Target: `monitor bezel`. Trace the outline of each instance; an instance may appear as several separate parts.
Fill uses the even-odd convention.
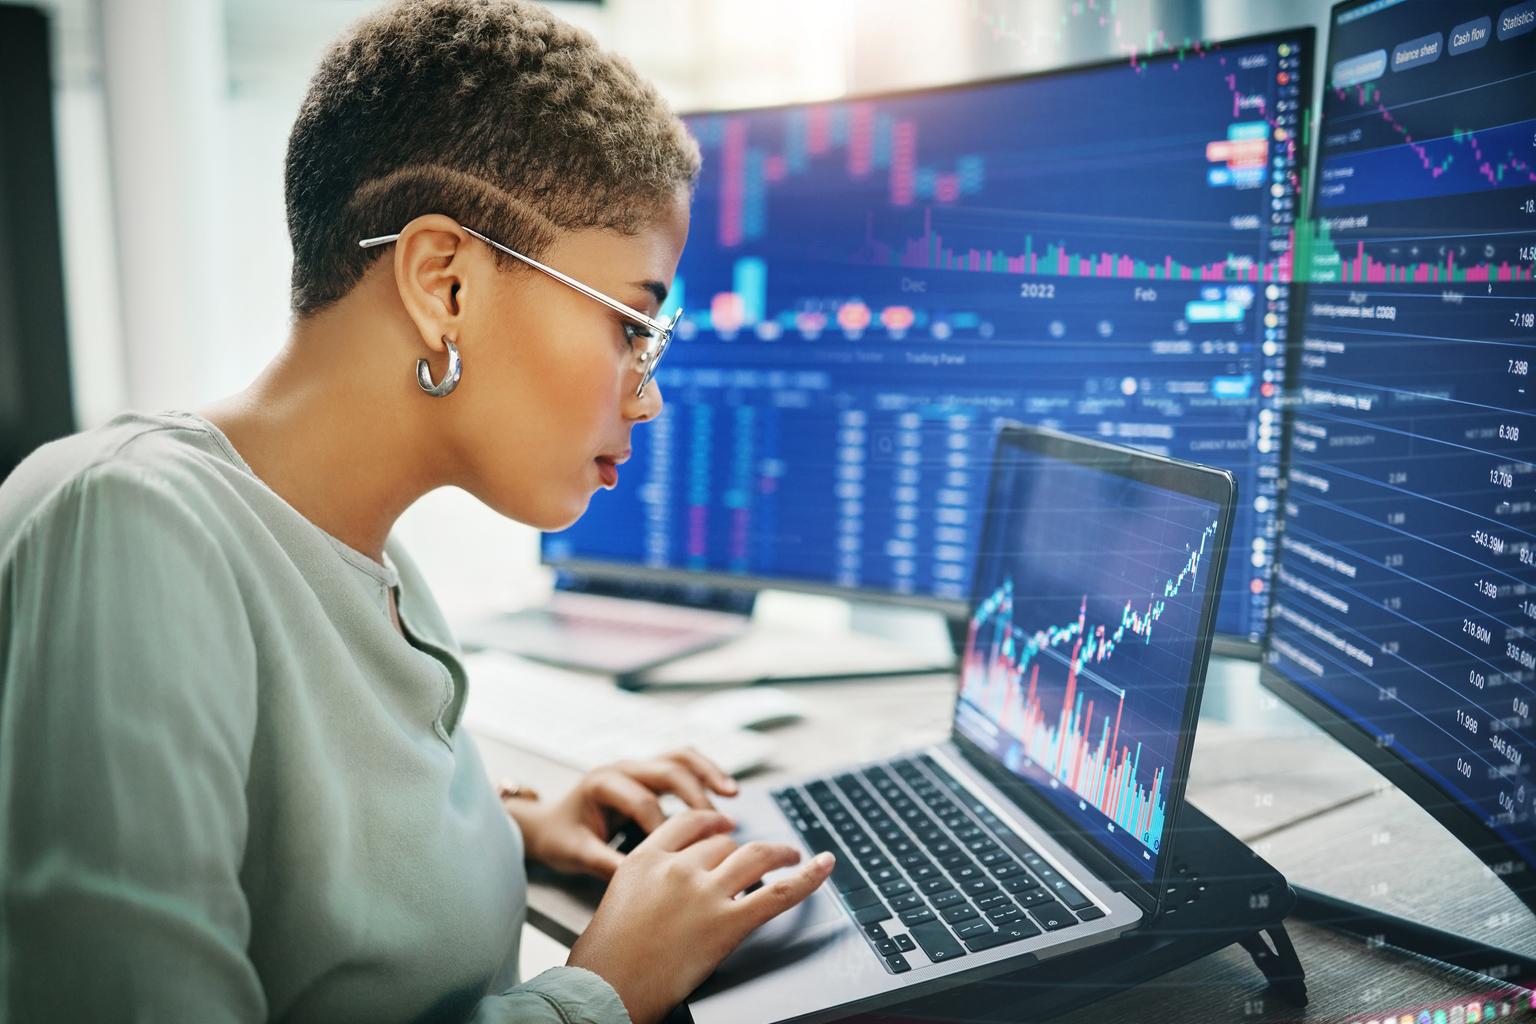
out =
[[[1142,878],[1099,846],[1083,825],[1039,792],[1035,785],[1022,780],[957,729],[962,681],[956,682],[949,737],[970,765],[1090,867],[1128,896],[1148,917],[1157,915],[1173,872],[1178,830],[1184,806],[1196,732],[1237,498],[1237,480],[1231,472],[1037,426],[1008,422],[998,435],[989,490],[989,508],[998,505],[996,463],[1004,448],[1023,449],[1211,503],[1217,507],[1220,523],[1202,604],[1177,752],[1169,777],[1165,831],[1151,881]],[[995,520],[984,526],[977,553],[978,570],[996,525]],[[980,597],[977,584],[968,606],[975,607]]]
[[[1259,683],[1386,779],[1446,830],[1495,874],[1524,904],[1536,911],[1536,863],[1527,862],[1502,836],[1457,802],[1455,798],[1409,761],[1407,756],[1379,744],[1377,735],[1271,665],[1271,631],[1266,627],[1259,653]],[[1287,394],[1292,392],[1303,337],[1308,285],[1304,274],[1298,274],[1292,285],[1292,314],[1287,342]],[[1319,66],[1325,77],[1332,65],[1339,17],[1376,0],[1340,0],[1330,10],[1328,48]],[[1283,413],[1282,480],[1288,476],[1291,466],[1290,440],[1295,409],[1288,403]],[[1316,208],[1317,172],[1322,158],[1318,146],[1313,146],[1315,162],[1311,169],[1311,187],[1305,199],[1308,218]],[[1320,105],[1312,125],[1312,138],[1322,137],[1324,111]],[[1271,585],[1268,618],[1272,620],[1277,588]],[[1501,870],[1507,865],[1519,865],[1518,870]]]
[[[638,562],[585,558],[554,559],[547,557],[541,533],[540,563],[554,569],[622,582],[682,583],[734,590],[778,590],[839,597],[854,601],[936,611],[952,622],[965,619],[969,613],[969,601],[872,587],[851,587],[794,578],[653,566]],[[1127,64],[1129,58],[1117,57],[1062,66],[909,88],[863,92],[824,99],[732,107],[693,109],[679,113],[685,118],[777,111],[937,94],[1096,71]],[[1292,28],[1188,45],[1138,56],[1139,62],[1150,63],[1184,59],[1198,47],[1202,55],[1226,49],[1289,42],[1302,44],[1300,95],[1311,97],[1317,60],[1317,29],[1310,24]],[[1214,653],[1256,662],[1262,658],[1263,628],[1257,640],[1248,634],[1216,633]],[[1311,158],[1311,140],[1305,134],[1298,140],[1300,165],[1307,166]],[[1265,586],[1273,591],[1273,562]],[[1291,373],[1292,362],[1288,356],[1286,372]]]

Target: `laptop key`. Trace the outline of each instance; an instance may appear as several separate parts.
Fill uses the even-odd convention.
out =
[[[964,950],[944,925],[934,922],[910,927],[910,934],[931,960],[935,962],[946,962],[964,955]]]
[[[899,912],[913,909],[924,905],[921,896],[913,891],[891,898],[890,905],[895,911]]]
[[[893,937],[899,951],[904,952],[909,952],[915,949],[915,944],[911,938],[905,934],[899,934]]]
[[[937,920],[932,911],[925,907],[904,912],[900,914],[900,920],[910,928],[932,922]]]
[[[947,877],[938,876],[926,879],[921,881],[919,887],[923,893],[931,895],[952,888],[952,884]]]
[[[926,863],[910,868],[908,872],[912,879],[919,882],[931,879],[938,875],[938,869],[930,863]]]
[[[968,904],[958,904],[942,911],[942,917],[948,923],[953,924],[979,917],[978,911]]]
[[[991,880],[984,877],[980,877],[963,882],[960,887],[965,892],[972,896],[979,896],[998,891],[996,885]]]
[[[1026,909],[1031,909],[1055,902],[1048,892],[1042,889],[1036,889],[1018,894],[1015,899]]]
[[[1064,879],[1060,879],[1049,885],[1058,899],[1071,909],[1076,911],[1092,905],[1091,900],[1087,899],[1081,892]]]
[[[898,953],[885,957],[885,961],[894,973],[901,973],[911,970],[910,964],[902,954]]]
[[[853,910],[858,910],[864,907],[878,904],[880,900],[879,896],[871,889],[862,887],[842,894],[845,903]]]
[[[882,904],[877,903],[860,909],[854,912],[855,920],[860,924],[866,926],[889,920],[894,916],[892,912]]]
[[[930,897],[930,904],[940,910],[965,901],[964,895],[955,890],[951,889]]]
[[[1077,923],[1076,918],[1058,903],[1052,900],[1048,903],[1030,908],[1030,912],[1036,922],[1048,930],[1058,930]]]
[[[973,952],[979,952],[1009,943],[1033,937],[1041,934],[1040,929],[1026,920],[1021,919],[1004,926],[988,935],[982,935],[966,940],[966,946]]]
[[[1023,867],[1017,862],[1010,859],[1003,859],[989,866],[990,873],[996,878],[1002,879],[1018,876],[1024,871]]]
[[[994,892],[981,895],[975,899],[976,905],[984,910],[990,909],[1001,904],[1006,905],[1012,905],[1011,901],[1006,893],[998,892]]]
[[[836,888],[841,892],[845,893],[865,886],[865,882],[849,857],[825,829],[815,826],[802,831],[802,837],[813,853],[831,851],[836,859],[831,878]]]
[[[900,951],[893,940],[888,938],[876,941],[877,951],[883,956],[897,955]]]
[[[879,885],[879,891],[888,897],[900,895],[911,891],[911,885],[900,877],[884,882]]]
[[[874,923],[863,926],[865,932],[871,939],[879,941],[888,937],[888,936],[882,924],[878,923]]]
[[[1104,911],[1096,906],[1090,906],[1077,912],[1080,919],[1084,921],[1096,920],[1104,917]]]
[[[995,925],[1001,925],[1024,916],[1024,912],[1011,903],[990,908],[986,913],[987,918]]]
[[[985,920],[979,919],[964,922],[956,927],[955,935],[962,940],[993,932],[992,927]]]

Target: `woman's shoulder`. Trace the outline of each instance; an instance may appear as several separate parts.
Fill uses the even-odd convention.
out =
[[[195,528],[201,519],[195,510],[201,499],[217,487],[226,459],[217,449],[218,442],[194,415],[178,413],[148,414],[129,411],[102,425],[41,446],[24,460],[0,486],[0,560],[22,534],[42,528],[78,528],[103,515],[143,513],[170,533]]]

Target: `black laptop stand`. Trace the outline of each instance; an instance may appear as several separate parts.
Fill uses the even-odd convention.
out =
[[[1269,984],[1268,994],[1299,1008],[1308,1003],[1304,972],[1283,923],[1297,899],[1283,875],[1188,802],[1180,817],[1175,845],[1176,879],[1162,915],[1118,940],[1003,975],[968,984],[873,1013],[850,1018],[869,1024],[895,1024],[908,1021],[983,1022],[1028,1022],[1048,1020],[1167,973],[1236,942],[1246,950]]]

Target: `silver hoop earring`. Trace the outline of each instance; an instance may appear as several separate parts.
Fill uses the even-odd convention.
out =
[[[417,382],[422,391],[434,397],[446,397],[457,387],[462,375],[462,364],[458,349],[452,340],[445,336],[441,339],[447,348],[449,357],[448,366],[442,380],[434,385],[431,379],[429,364],[424,357],[417,360]]]

